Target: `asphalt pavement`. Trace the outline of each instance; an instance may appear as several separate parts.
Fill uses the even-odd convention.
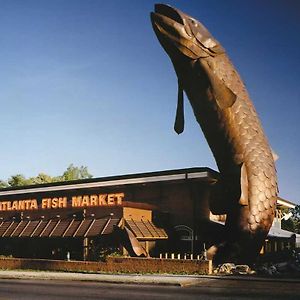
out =
[[[0,279],[0,300],[75,300],[79,299],[92,300],[122,300],[126,299],[135,300],[153,300],[157,299],[172,300],[178,299],[183,300],[192,300],[196,299],[207,300],[215,299],[222,300],[275,300],[298,300],[300,293],[300,282],[283,282],[279,283],[275,281],[244,280],[209,278],[205,277],[199,278],[196,284],[183,286],[174,285],[150,284],[144,284],[139,280],[139,284],[117,283],[111,283],[95,281],[91,282],[87,281],[57,280],[26,279],[27,271],[26,273],[22,279]],[[91,278],[86,274],[80,274],[85,279]],[[123,276],[116,275],[117,278],[126,278],[128,275]],[[138,276],[140,280],[146,277]],[[99,276],[98,280],[105,277]],[[129,276],[132,280],[135,277]],[[49,278],[45,275],[44,279]]]

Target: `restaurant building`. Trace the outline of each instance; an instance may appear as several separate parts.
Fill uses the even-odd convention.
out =
[[[63,259],[98,259],[104,251],[121,251],[133,256],[157,256],[163,252],[192,253],[200,253],[203,249],[202,233],[199,225],[209,221],[210,213],[208,206],[208,198],[211,185],[215,183],[218,173],[208,168],[192,168],[184,169],[91,179],[2,189],[0,193],[0,255],[19,257]]]
[[[148,256],[157,257],[162,253],[192,254],[197,255],[202,253],[205,243],[207,248],[210,242],[221,240],[227,215],[212,215],[209,206],[209,196],[212,187],[216,182],[220,173],[208,168],[192,168],[100,178],[9,188],[0,190],[0,255],[18,257],[33,258],[89,260],[100,260],[105,254],[114,253],[126,254],[132,256]],[[277,216],[280,212],[280,207],[291,203],[279,197],[277,211],[275,220],[263,250],[264,253],[277,250],[288,245],[295,245],[296,239],[292,244],[294,233],[284,232],[278,225],[278,220]]]

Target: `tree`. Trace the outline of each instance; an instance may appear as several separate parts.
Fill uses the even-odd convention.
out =
[[[289,211],[287,211],[292,213],[292,216],[287,220],[282,220],[282,229],[288,230],[300,234],[300,205],[298,205],[293,209],[289,209]]]
[[[92,178],[92,176],[88,171],[87,167],[82,166],[80,167],[76,167],[72,164],[70,164],[66,171],[65,171],[61,177],[62,181],[77,180],[81,179]]]
[[[77,167],[72,164],[71,163],[61,176],[52,177],[44,173],[39,173],[36,177],[26,178],[23,174],[18,174],[11,176],[7,181],[0,180],[0,188],[12,187],[28,185],[41,184],[56,182],[85,179],[93,177],[89,172],[87,167],[83,166]]]
[[[0,188],[7,188],[9,186],[7,182],[6,181],[0,180]]]
[[[49,183],[53,182],[53,178],[50,176],[44,173],[40,173],[35,177],[30,178],[30,179],[32,182],[32,184],[40,184]]]
[[[18,174],[11,176],[8,180],[8,185],[12,187],[17,186],[21,186],[33,184],[32,183],[30,179],[26,179],[24,175],[20,174]]]

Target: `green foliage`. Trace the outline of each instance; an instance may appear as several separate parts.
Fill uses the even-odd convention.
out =
[[[31,179],[26,179],[24,175],[20,174],[18,174],[11,176],[8,180],[8,185],[11,186],[19,186],[30,185],[31,183]]]
[[[108,260],[106,259],[109,257],[123,257],[122,253],[118,250],[120,249],[109,247],[105,247],[98,245],[93,244],[93,245],[90,246],[89,259],[89,260],[94,261],[100,261],[104,262]]]
[[[80,167],[75,167],[72,163],[63,174],[62,177],[62,179],[63,181],[76,180],[80,179],[91,178],[92,176],[88,171],[87,167],[82,166]]]
[[[0,180],[0,189],[3,188],[5,188],[9,186],[7,182],[2,180]]]
[[[281,228],[288,231],[292,232],[296,232],[294,231],[296,230],[294,221],[291,218],[287,220],[282,220],[281,223]]]
[[[30,178],[31,184],[40,184],[49,183],[53,182],[53,178],[50,176],[44,173],[40,173],[35,177]]]
[[[6,181],[0,180],[0,188],[14,187],[28,185],[42,184],[56,182],[68,181],[73,180],[84,179],[93,177],[89,172],[87,167],[81,166],[82,167],[77,167],[72,164],[71,163],[61,176],[57,176],[53,177],[44,173],[40,173],[35,177],[26,178],[23,174],[17,174],[12,176]]]
[[[294,232],[300,234],[300,205],[297,205],[294,209],[290,209],[287,211],[292,213],[291,219],[290,217],[288,220],[282,220],[282,229],[283,229]]]

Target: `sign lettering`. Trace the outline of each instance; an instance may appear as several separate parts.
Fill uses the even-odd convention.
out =
[[[84,195],[72,196],[70,200],[66,197],[42,198],[41,203],[38,203],[37,199],[32,199],[9,201],[0,201],[0,211],[23,211],[28,210],[51,209],[56,209],[72,207],[72,208],[77,207],[81,208],[90,207],[115,206],[121,206],[124,198],[124,193],[110,193],[108,194],[102,194]]]

